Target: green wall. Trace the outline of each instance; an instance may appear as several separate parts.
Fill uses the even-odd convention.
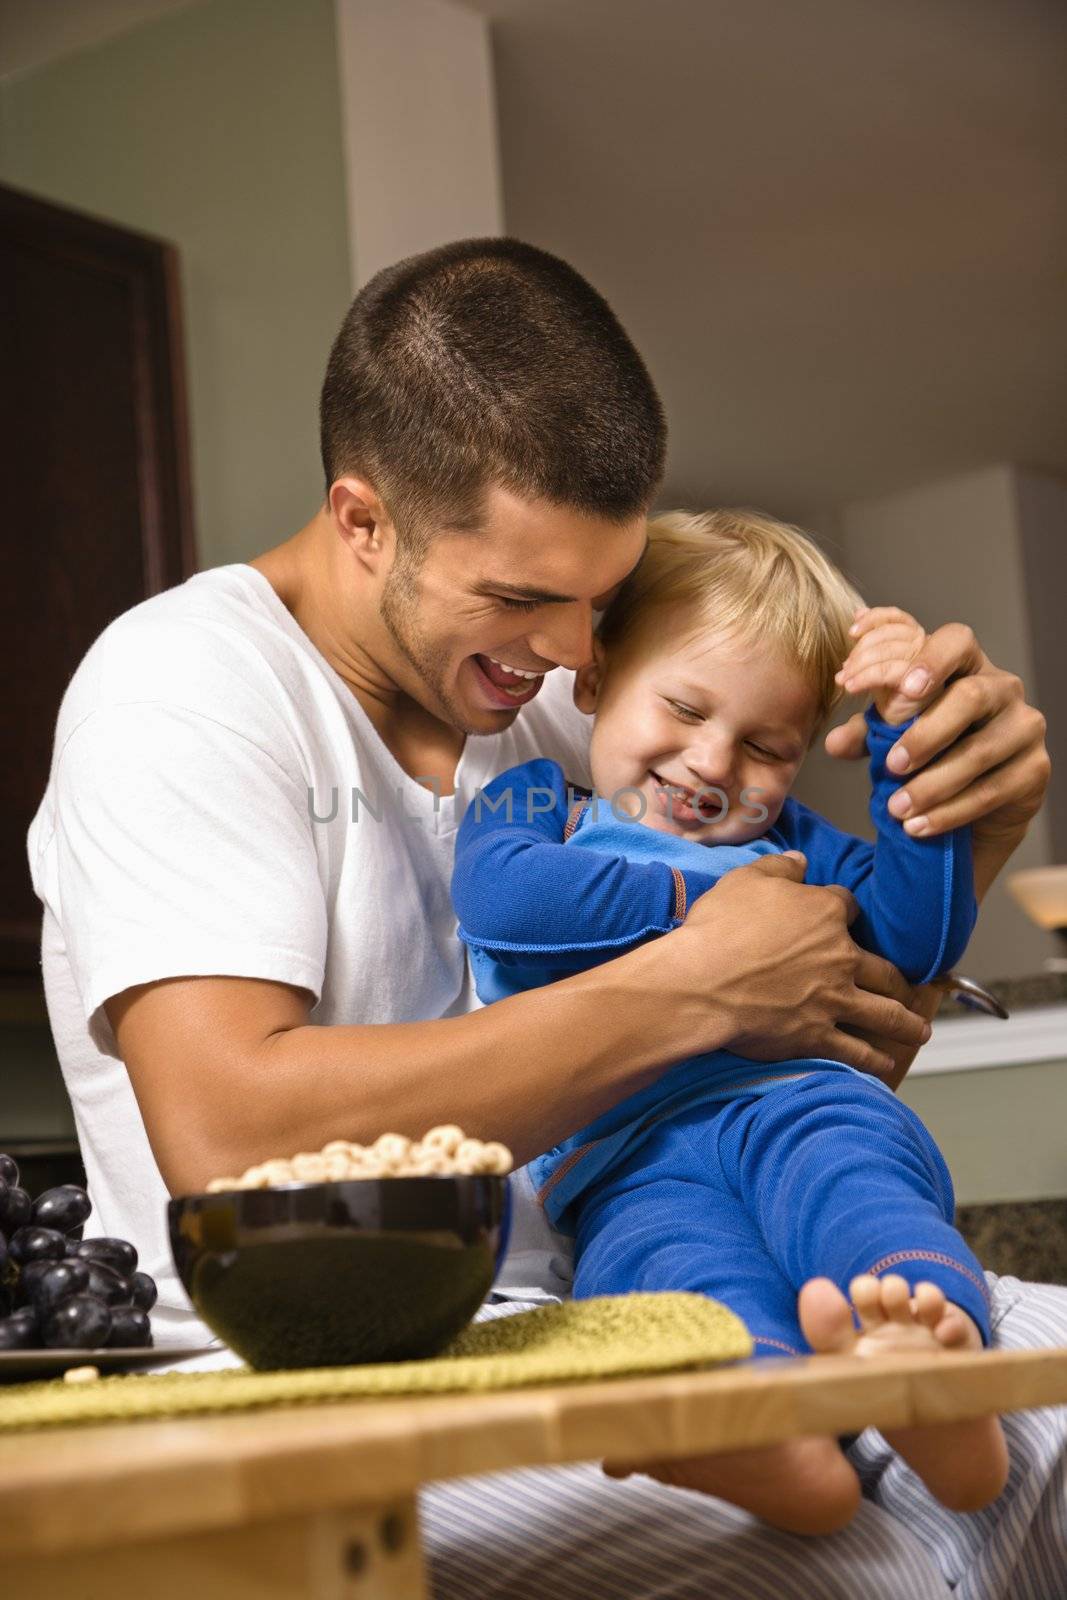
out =
[[[317,399],[328,350],[350,297],[342,136],[332,0],[208,0],[0,85],[0,181],[174,242],[180,252],[198,552],[202,566],[247,558],[294,532],[313,512],[322,495],[317,450]]]

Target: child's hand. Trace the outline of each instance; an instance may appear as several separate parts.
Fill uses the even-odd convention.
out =
[[[917,715],[932,698],[930,694],[910,696],[905,692],[905,682],[911,664],[923,649],[927,636],[920,624],[909,614],[895,607],[876,607],[859,611],[850,631],[856,642],[835,679],[849,693],[872,693],[877,714],[887,723],[900,724]]]

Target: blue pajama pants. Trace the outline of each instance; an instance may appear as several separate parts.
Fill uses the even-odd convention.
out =
[[[882,1085],[864,1075],[816,1070],[767,1092],[685,1109],[653,1129],[637,1150],[575,1201],[575,1298],[643,1290],[689,1290],[712,1296],[740,1315],[753,1336],[757,1357],[809,1353],[796,1313],[797,1290],[812,1276],[829,1277],[844,1293],[855,1275],[897,1273],[909,1282],[932,1281],[975,1320],[987,1345],[990,1338],[988,1295],[981,1266],[953,1226],[954,1198],[950,1176],[938,1149],[917,1116]]]

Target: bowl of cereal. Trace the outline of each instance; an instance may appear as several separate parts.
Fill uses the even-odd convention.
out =
[[[459,1128],[435,1128],[418,1143],[387,1133],[369,1148],[338,1140],[319,1152],[263,1163],[238,1178],[217,1179],[205,1193],[175,1198],[169,1204],[170,1241],[177,1271],[198,1315],[250,1366],[260,1370],[401,1361],[437,1355],[472,1318],[488,1292],[505,1253],[510,1219],[509,1153],[504,1146],[466,1139]]]

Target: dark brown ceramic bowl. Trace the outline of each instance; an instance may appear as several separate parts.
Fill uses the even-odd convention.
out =
[[[488,1292],[506,1249],[511,1197],[506,1176],[472,1176],[359,1179],[195,1195],[173,1199],[168,1206],[171,1245],[179,1277],[202,1320],[251,1366],[260,1370],[356,1364],[423,1358],[438,1353],[471,1319]]]

